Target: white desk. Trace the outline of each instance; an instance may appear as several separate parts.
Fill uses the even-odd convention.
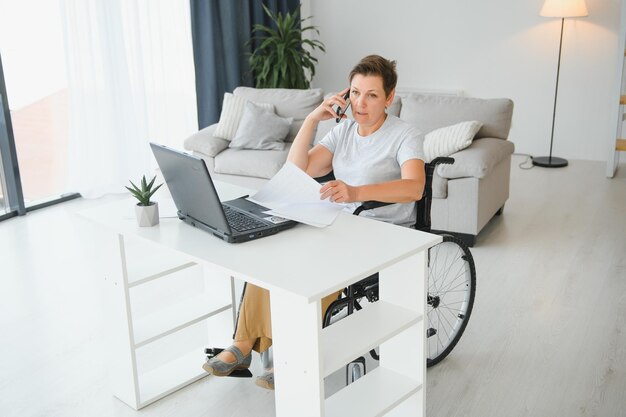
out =
[[[130,199],[80,213],[85,217],[108,229],[110,238],[100,240],[108,244],[99,249],[98,256],[106,270],[104,284],[108,306],[107,321],[112,354],[110,367],[115,395],[136,410],[204,376],[201,369],[203,354],[196,351],[171,360],[161,366],[152,365],[145,377],[138,368],[137,350],[163,338],[173,337],[187,327],[224,315],[232,322],[234,299],[223,292],[223,288],[232,289],[232,277],[246,281],[270,290],[276,384],[276,415],[280,417],[353,415],[376,416],[385,414],[423,416],[426,384],[424,319],[427,291],[425,282],[427,249],[441,241],[440,237],[342,213],[333,226],[323,229],[301,225],[273,236],[240,244],[229,244],[175,219],[162,219],[157,227],[140,228],[130,216],[132,204]],[[203,265],[209,270],[209,291],[199,297],[200,303],[185,301],[151,315],[153,326],[135,323],[132,288],[153,283],[170,274],[181,273]],[[380,301],[325,329],[321,327],[320,298],[380,270]],[[357,381],[325,400],[323,378],[376,346],[380,346],[380,366]],[[127,241],[133,239],[162,249],[172,256],[155,255],[152,271],[139,276],[131,274],[134,258],[128,254]],[[217,183],[223,201],[243,194],[242,188]],[[197,311],[193,305],[212,304]]]

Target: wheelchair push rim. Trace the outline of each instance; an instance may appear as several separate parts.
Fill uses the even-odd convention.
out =
[[[427,330],[427,366],[433,366],[445,358],[457,344],[467,326],[473,307],[476,283],[474,261],[468,247],[459,239],[450,235],[443,235],[443,242],[429,249],[428,260]]]

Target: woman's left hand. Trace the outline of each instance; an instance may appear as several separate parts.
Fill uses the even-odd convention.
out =
[[[321,187],[320,192],[320,199],[325,199],[329,197],[331,202],[343,203],[348,203],[357,201],[357,188],[349,185],[340,180],[334,180],[328,182]]]

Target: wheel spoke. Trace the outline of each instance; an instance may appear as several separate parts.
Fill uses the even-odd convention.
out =
[[[467,289],[464,289],[460,290],[449,290],[445,291],[446,294],[451,293],[456,293],[454,292],[459,293],[457,292],[465,293],[469,290]],[[469,284],[463,283],[464,284],[468,285],[469,287]]]
[[[429,280],[430,284],[432,284],[434,290],[437,291],[437,286],[438,282],[436,278],[438,274],[437,275],[439,263],[438,261],[439,255],[439,248],[435,247],[436,248],[431,248],[431,252],[434,252],[434,259],[431,259],[431,263],[429,276]]]
[[[445,275],[443,276],[447,276],[449,272],[449,271],[454,263],[454,259],[456,259],[456,258],[453,254],[452,257],[452,262],[450,263],[448,263],[448,259],[450,258],[450,250],[448,250],[446,251],[446,255],[445,262],[442,264],[446,266],[448,266],[447,267],[444,273]],[[458,249],[455,254],[455,256],[458,252]]]
[[[464,305],[457,307],[443,306],[445,307],[441,308],[442,312],[446,312],[455,317],[455,320],[459,320],[458,315],[459,314],[463,313],[466,309]]]
[[[441,316],[438,310],[436,311],[438,318],[438,323],[445,333],[449,341],[450,338],[449,334],[445,328],[445,327],[442,320],[441,321]],[[443,351],[444,349],[445,351],[445,347],[441,341],[442,339],[441,337],[441,333],[438,327],[437,332],[437,336],[438,334],[437,340],[441,346]]]
[[[461,286],[466,285],[468,285],[466,281],[463,281],[453,287],[450,288],[443,291],[442,294],[444,294],[455,290]],[[465,291],[467,291],[466,289]]]
[[[449,282],[450,280],[454,281],[460,277],[465,276],[467,271],[467,265],[466,261],[459,258],[454,263],[450,265],[446,271],[446,278],[445,280]],[[455,269],[453,270],[453,266]]]
[[[438,308],[442,308],[453,309],[456,307],[451,307],[452,305],[459,304],[463,305],[468,300],[461,300],[459,301],[447,303],[441,303]]]
[[[449,322],[447,318],[442,313],[439,309],[437,309],[437,313],[441,326],[444,330],[449,341],[451,338],[451,332],[452,332],[454,328]],[[444,324],[444,322],[440,320],[443,316],[444,321],[445,319],[445,324],[447,324],[450,331],[449,333]]]
[[[451,276],[450,271],[456,262],[457,259],[461,259],[456,255],[460,255],[460,248],[457,248],[450,264],[448,262],[450,255],[451,250],[446,250],[446,256],[444,262],[443,261],[440,268],[444,270],[441,275],[437,274],[437,277],[443,277],[441,281],[442,282],[438,282],[438,289],[436,285],[436,290],[439,291],[446,285],[446,280]],[[438,245],[439,246],[443,245],[450,246],[445,243]],[[437,264],[437,271],[439,271],[439,267]],[[438,278],[435,278],[436,283],[438,280]],[[463,265],[463,263],[460,264]]]

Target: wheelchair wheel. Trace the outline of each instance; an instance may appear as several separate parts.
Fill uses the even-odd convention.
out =
[[[428,266],[429,270],[427,304],[427,367],[433,366],[445,358],[453,349],[461,337],[468,323],[472,310],[475,296],[476,276],[474,261],[469,248],[459,239],[450,235],[443,235],[443,242],[431,248],[428,254]]]

